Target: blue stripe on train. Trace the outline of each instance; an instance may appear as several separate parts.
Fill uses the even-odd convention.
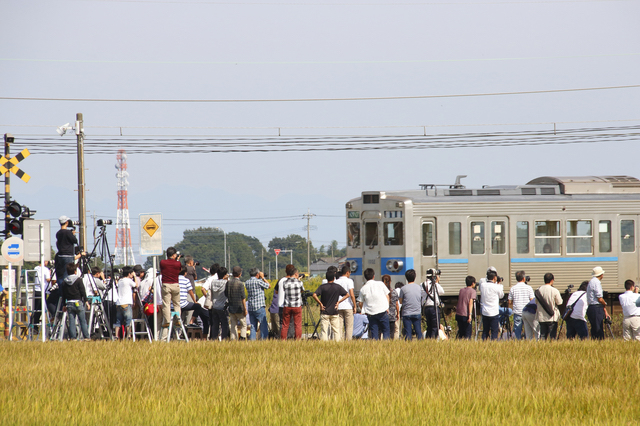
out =
[[[618,257],[550,257],[546,258],[511,258],[511,263],[548,263],[571,262],[614,262],[618,261]]]

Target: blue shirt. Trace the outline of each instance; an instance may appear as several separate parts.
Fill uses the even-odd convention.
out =
[[[589,282],[586,293],[587,293],[587,301],[588,305],[596,305],[600,304],[598,298],[603,298],[603,292],[601,282],[597,277],[593,277]]]

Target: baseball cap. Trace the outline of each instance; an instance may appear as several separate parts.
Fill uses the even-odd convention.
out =
[[[58,220],[59,220],[60,225],[62,225],[68,221],[69,221],[70,218],[64,215],[62,216],[60,216]]]

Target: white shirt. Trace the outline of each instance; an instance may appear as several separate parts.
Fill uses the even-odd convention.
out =
[[[135,282],[129,278],[122,278],[118,283],[118,299],[117,305],[133,305],[133,300],[132,289],[136,286]]]
[[[585,293],[584,291],[577,291],[571,295],[567,302],[567,306],[570,306],[575,303],[573,311],[570,317],[577,320],[586,321],[585,317],[587,310],[588,306]]]
[[[350,295],[350,290],[354,290],[354,284],[353,280],[345,276],[341,276],[341,277],[334,281],[343,287],[347,292]],[[338,310],[353,310],[353,304],[350,296],[345,300],[338,305]]]
[[[87,297],[93,297],[94,295],[93,288],[93,284],[91,281],[90,275],[88,274],[87,274],[83,276],[83,283],[85,287],[85,292]]]
[[[374,315],[387,311],[389,307],[389,301],[387,297],[389,291],[384,283],[380,281],[371,280],[366,282],[364,286],[361,288],[357,301],[363,303],[362,312],[363,314]]]
[[[523,281],[521,281],[511,288],[509,292],[508,300],[512,301],[513,309],[513,313],[521,316],[523,308],[534,298],[534,292],[531,286],[530,286]]]
[[[203,307],[206,300],[206,297],[205,292],[207,293],[210,291],[211,287],[211,282],[218,279],[218,277],[217,273],[207,278],[207,280],[202,284],[201,288],[203,295],[198,301],[198,305],[199,303]]]
[[[431,281],[427,280],[421,284],[420,288],[422,289],[422,297],[425,299],[424,306],[434,306],[434,302],[431,298]],[[440,300],[439,296],[444,295],[444,291],[440,284],[436,282],[436,293],[437,293],[435,298],[439,305]],[[425,287],[427,291],[425,293]]]
[[[41,270],[41,266],[39,265],[35,267],[36,274],[35,281],[35,291],[37,292],[41,292],[40,282]],[[44,269],[44,277],[47,282],[45,285],[45,292],[48,292],[49,288],[49,282],[51,279],[51,272],[46,266]]]
[[[493,317],[499,315],[499,302],[502,297],[504,297],[503,285],[488,281],[484,281],[480,287],[481,302],[482,310],[482,316]]]
[[[636,316],[640,315],[640,307],[636,307],[636,302],[640,294],[634,292],[630,290],[618,296],[623,311],[624,319],[632,316]]]

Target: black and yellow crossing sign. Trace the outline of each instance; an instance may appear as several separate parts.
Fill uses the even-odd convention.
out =
[[[29,149],[25,149],[17,155],[9,159],[3,156],[0,156],[0,174],[4,174],[10,171],[26,183],[30,180],[30,176],[23,171],[16,165],[30,155]]]

